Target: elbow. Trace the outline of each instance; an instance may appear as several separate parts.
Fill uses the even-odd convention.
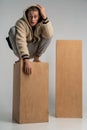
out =
[[[50,39],[53,37],[54,33],[52,32],[48,34],[47,38]]]

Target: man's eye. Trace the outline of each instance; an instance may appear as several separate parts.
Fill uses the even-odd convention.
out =
[[[34,18],[37,18],[37,16],[34,16]]]

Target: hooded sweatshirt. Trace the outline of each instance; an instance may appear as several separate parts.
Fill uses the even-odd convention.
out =
[[[37,41],[39,41],[42,39],[40,38],[50,39],[53,35],[53,28],[51,22],[47,19],[49,18],[43,19],[41,19],[37,24],[35,27],[35,28],[34,32],[28,21],[26,16],[26,12],[28,8],[24,11],[23,16],[23,17],[19,19],[16,23],[16,44],[19,54],[20,57],[24,59],[28,59],[30,54],[29,53],[28,47],[27,47],[29,43],[34,42],[35,42],[36,45]]]

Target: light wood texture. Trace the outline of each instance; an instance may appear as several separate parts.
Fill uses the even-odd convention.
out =
[[[82,116],[82,41],[80,40],[57,40],[56,47],[56,112],[55,116],[58,117],[72,117],[81,118]]]
[[[19,123],[23,123],[46,122],[48,121],[48,77],[48,65],[47,63],[39,62],[31,62],[32,68],[32,73],[33,74],[29,75],[24,74],[23,69],[23,63],[21,59],[21,62],[18,62],[14,64],[14,75],[13,92],[13,120],[17,121]]]

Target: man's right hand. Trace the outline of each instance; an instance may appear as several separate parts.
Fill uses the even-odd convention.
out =
[[[24,73],[29,75],[32,74],[32,67],[30,62],[29,59],[25,59],[23,63],[23,67]]]

